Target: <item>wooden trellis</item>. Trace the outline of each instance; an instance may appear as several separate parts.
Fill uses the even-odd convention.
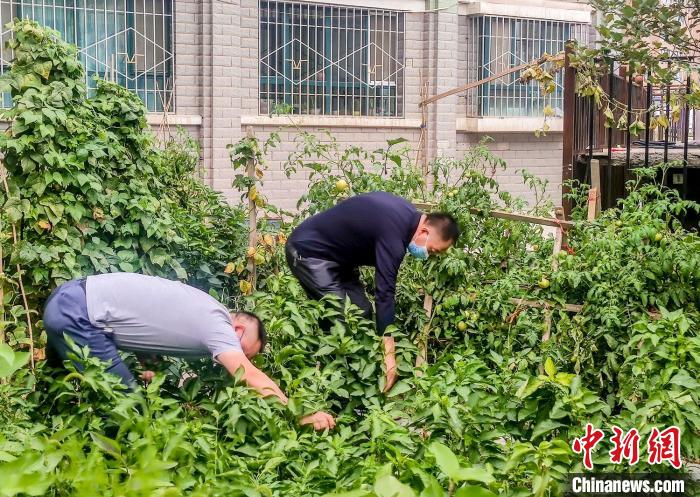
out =
[[[470,209],[473,214],[534,224],[556,228],[554,245],[552,255],[552,269],[556,270],[558,266],[558,255],[565,245],[567,231],[575,225],[572,221],[564,219],[564,210],[560,208],[555,209],[555,217],[551,218],[531,215],[514,213],[500,210],[484,211],[474,208]],[[542,338],[543,342],[549,341],[551,335],[552,311],[556,309],[572,313],[580,313],[585,306],[577,304],[559,304],[553,302],[520,298],[511,298],[510,302],[516,306],[515,312],[511,314],[513,322],[517,318],[521,309],[526,307],[544,309],[545,321],[545,328]],[[428,344],[433,308],[433,297],[426,293],[423,306],[426,313],[427,321],[418,338],[417,343],[419,351],[416,360],[416,368],[427,362]],[[599,174],[592,174],[592,186],[589,192],[588,205],[588,222],[594,221],[600,211]],[[428,211],[436,206],[432,203],[414,202],[414,206],[422,210]]]

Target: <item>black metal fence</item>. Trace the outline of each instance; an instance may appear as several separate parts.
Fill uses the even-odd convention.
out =
[[[606,105],[599,109],[592,98],[576,94],[576,73],[567,61],[564,77],[563,148],[563,181],[574,179],[590,184],[591,164],[600,164],[600,191],[603,208],[613,207],[626,193],[625,182],[631,178],[631,169],[662,163],[673,163],[663,180],[667,186],[677,189],[683,198],[700,201],[700,150],[695,143],[694,111],[685,103],[675,109],[673,102],[685,102],[676,97],[690,92],[690,77],[681,83],[660,87],[651,85],[646,77],[627,73],[624,66],[614,62],[608,65],[608,70],[600,78],[599,83],[612,102],[618,102],[623,105],[611,105],[613,122],[625,117],[628,124],[638,121],[644,124],[635,137],[628,127],[605,126],[611,117]],[[569,214],[571,206],[565,200],[564,209]]]

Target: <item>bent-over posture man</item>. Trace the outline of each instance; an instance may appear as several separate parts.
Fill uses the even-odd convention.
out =
[[[446,251],[459,238],[459,229],[454,217],[444,213],[422,214],[406,199],[384,192],[374,192],[352,197],[321,213],[314,215],[300,224],[289,237],[286,247],[287,263],[310,298],[318,299],[327,294],[337,295],[343,300],[347,297],[364,312],[365,317],[372,318],[372,309],[359,278],[359,266],[374,266],[376,285],[375,299],[377,330],[384,335],[387,326],[394,322],[396,278],[406,251],[418,259],[427,259],[428,255]],[[397,378],[394,339],[385,335],[384,342],[386,381],[385,392],[392,387]]]
[[[242,367],[244,381],[263,396],[276,395],[285,405],[288,399],[278,386],[249,360],[264,348],[266,337],[262,322],[255,315],[245,312],[230,313],[225,307],[207,293],[179,282],[156,277],[130,273],[113,273],[93,276],[68,282],[57,288],[49,298],[45,307],[43,320],[47,332],[49,351],[67,360],[69,350],[64,334],[81,347],[87,346],[92,356],[111,363],[107,371],[121,377],[123,383],[131,388],[135,379],[120,357],[119,350],[151,355],[163,355],[190,358],[204,357],[210,355],[233,375]],[[328,413],[318,412],[300,419],[300,424],[312,424],[318,430],[334,427],[335,421]]]

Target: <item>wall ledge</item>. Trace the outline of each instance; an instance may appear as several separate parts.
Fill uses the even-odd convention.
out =
[[[459,15],[493,15],[497,16],[552,20],[590,24],[592,20],[592,8],[584,3],[546,0],[519,0],[515,5],[513,1],[493,0],[485,1],[477,0],[460,0]]]
[[[390,118],[355,116],[283,116],[244,115],[241,118],[241,126],[289,126],[293,124],[302,127],[340,127],[363,128],[382,128],[405,129],[416,129],[420,128],[421,123],[420,119],[402,118]]]
[[[456,124],[457,132],[476,133],[529,133],[534,134],[535,130],[543,127],[545,117],[468,117],[466,118],[458,118]],[[551,118],[547,120],[550,127],[548,133],[561,133],[563,130],[563,118]]]
[[[202,126],[202,115],[187,114],[167,113],[167,123],[172,126]],[[147,115],[147,121],[150,126],[160,126],[164,121],[164,113],[159,113],[149,112]]]

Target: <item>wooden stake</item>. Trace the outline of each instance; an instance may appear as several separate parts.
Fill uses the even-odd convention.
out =
[[[502,78],[502,77],[524,69],[532,65],[536,65],[541,64],[550,60],[556,60],[558,57],[560,61],[563,56],[563,53],[554,57],[550,56],[545,57],[541,57],[535,61],[526,63],[507,69],[483,79],[469,83],[423,100],[421,101],[420,105],[423,106],[452,95],[475,88],[489,82]]]
[[[427,320],[421,333],[418,340],[418,353],[416,360],[415,367],[418,368],[423,364],[427,362],[427,353],[428,345],[427,345],[433,306],[433,299],[431,295],[426,294],[424,300],[423,307],[426,313]],[[419,376],[420,372],[416,372]]]
[[[542,338],[542,342],[545,342],[549,340],[551,336],[552,314],[551,308],[545,308],[544,313],[544,321],[545,327],[544,332]]]
[[[555,241],[553,249],[552,262],[552,270],[556,271],[558,268],[558,254],[562,249],[562,247],[566,242],[565,223],[570,224],[570,223],[564,220],[564,210],[561,208],[556,208],[555,213],[556,219],[555,224],[557,228],[555,236]]]
[[[427,106],[421,106],[421,124],[418,149],[417,152],[416,165],[420,166],[427,183],[428,170],[427,153],[427,140],[428,136],[427,123],[428,118],[427,113]],[[420,97],[422,101],[428,98],[428,91],[429,85],[428,81],[424,78],[423,71],[419,69],[420,89]]]
[[[599,201],[600,203],[600,197],[599,193],[598,188],[594,187],[589,190],[587,206],[588,207],[587,214],[587,221],[590,222],[594,221],[597,216],[599,211],[598,206]]]
[[[559,309],[573,313],[580,313],[583,309],[583,305],[573,304],[565,304],[561,305],[553,302],[545,301],[537,301],[520,298],[510,298],[509,302],[518,306],[524,306],[534,308],[555,309]]]
[[[251,158],[247,161],[246,168],[247,177],[253,179],[253,186],[249,187],[248,194],[249,233],[248,247],[256,250],[257,244],[257,207],[254,199],[251,198],[255,183],[255,160]],[[249,256],[247,268],[249,275],[249,281],[253,290],[255,290],[257,281],[256,264],[253,256]],[[251,126],[246,127],[246,138],[253,140],[254,134]]]
[[[591,162],[591,188],[596,188],[601,192],[600,165],[600,161],[597,159],[593,159]],[[598,207],[600,211],[600,200],[599,202]]]
[[[5,323],[5,315],[4,292],[4,279],[0,281],[0,322]],[[4,226],[0,225],[0,274],[4,275],[3,268],[3,243],[2,238],[3,234]],[[5,337],[4,328],[5,330],[4,323],[0,327],[0,343],[4,343]],[[4,171],[0,164],[0,175],[4,175]]]
[[[535,224],[556,227],[566,229],[570,228],[574,226],[573,222],[562,219],[547,218],[543,217],[524,214],[521,214],[498,210],[493,210],[487,213],[488,217],[520,221]],[[474,214],[481,214],[480,209],[471,208],[470,211]]]
[[[596,218],[602,209],[600,191],[601,193],[600,170],[600,160],[591,160],[591,189],[589,190],[587,219],[590,223]]]
[[[555,240],[553,248],[552,257],[552,262],[551,266],[553,271],[556,271],[558,268],[558,254],[562,249],[563,242],[564,236],[562,228],[557,228],[555,236]]]
[[[496,218],[519,221],[546,226],[559,227],[566,229],[570,229],[574,226],[574,222],[560,218],[550,218],[525,214],[516,213],[499,210],[484,211],[476,208],[469,208],[472,214]],[[412,202],[417,209],[428,211],[436,207],[437,204],[426,202]]]
[[[25,311],[28,329],[30,346],[30,359],[31,369],[35,368],[34,350],[33,329],[27,297],[23,283],[22,270],[18,263],[16,267],[18,281],[21,294]],[[2,180],[7,197],[9,198],[10,195],[9,186],[7,182],[6,170],[3,165],[0,168],[0,176],[2,176]],[[18,242],[18,238],[16,228],[13,222],[12,227],[13,244],[16,245]]]

